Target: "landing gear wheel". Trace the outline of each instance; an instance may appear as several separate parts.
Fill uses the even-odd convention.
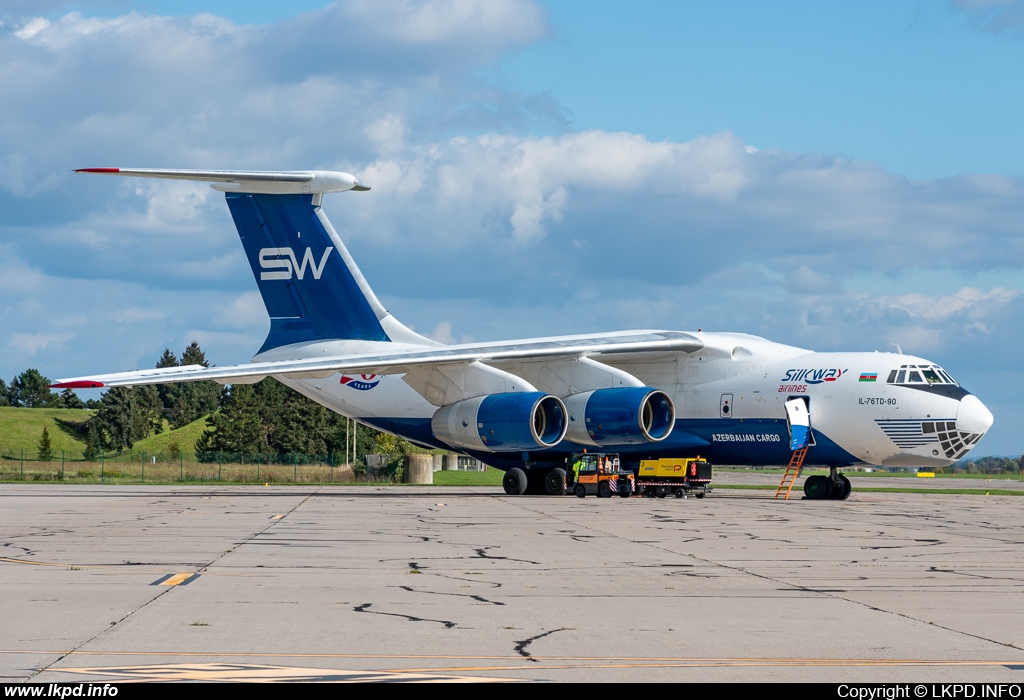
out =
[[[849,479],[840,473],[839,478],[841,484],[836,484],[833,496],[836,500],[844,500],[848,499],[852,491],[852,485]]]
[[[804,493],[806,498],[810,500],[818,500],[826,498],[828,482],[824,477],[816,475],[806,478],[804,485]]]
[[[565,480],[566,474],[564,469],[560,468],[553,468],[545,475],[544,482],[545,492],[550,495],[564,495],[566,492],[566,485]]]
[[[678,488],[674,489],[674,494],[675,498],[680,499],[684,498],[686,494],[685,490],[679,486]]]
[[[599,483],[598,490],[598,497],[603,498],[609,498],[611,495],[611,489],[607,481],[603,481]]]
[[[513,468],[506,471],[502,481],[503,488],[506,494],[511,495],[521,495],[525,493],[527,489],[528,481],[526,473],[521,468]]]
[[[576,496],[581,499],[586,497],[586,489],[581,483],[575,486],[574,492]]]
[[[828,477],[820,477],[824,484],[824,494],[821,498],[828,499],[833,499],[835,496],[835,491],[837,490],[833,481]]]

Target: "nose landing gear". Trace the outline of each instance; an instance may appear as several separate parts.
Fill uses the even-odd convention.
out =
[[[808,477],[804,484],[804,490],[805,498],[812,500],[822,500],[826,499],[837,500],[847,500],[852,493],[852,484],[846,476],[838,472],[836,467],[831,467],[829,476],[816,475]]]

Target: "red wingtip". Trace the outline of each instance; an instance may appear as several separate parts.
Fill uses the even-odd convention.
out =
[[[74,389],[97,388],[101,388],[105,386],[103,383],[94,381],[84,380],[86,381],[77,381],[57,383],[50,385],[49,388],[58,389]]]
[[[75,169],[74,172],[85,173],[115,173],[113,174],[119,173],[120,169],[118,168],[83,168],[81,169]]]

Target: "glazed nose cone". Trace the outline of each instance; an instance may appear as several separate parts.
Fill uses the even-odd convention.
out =
[[[990,428],[994,421],[993,415],[977,397],[969,394],[961,399],[956,418],[957,426],[960,431],[975,434],[985,434]]]

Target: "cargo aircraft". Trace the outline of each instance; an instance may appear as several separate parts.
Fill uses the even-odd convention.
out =
[[[952,464],[968,453],[994,422],[990,411],[940,366],[922,357],[880,352],[815,352],[740,333],[643,330],[442,345],[407,328],[383,307],[320,206],[324,193],[370,190],[350,174],[331,171],[270,172],[87,168],[76,172],[209,182],[223,192],[270,319],[270,333],[250,364],[218,367],[185,366],[60,379],[56,388],[92,388],[207,380],[228,384],[254,383],[270,376],[336,412],[423,446],[458,451],[505,471],[503,486],[508,494],[562,494],[567,456],[586,450],[616,452],[625,466],[637,470],[642,459],[701,455],[717,465],[788,465],[799,449],[806,464],[829,467],[829,476],[810,476],[803,485],[807,498],[846,499],[851,485],[840,469],[850,466],[938,467]]]

